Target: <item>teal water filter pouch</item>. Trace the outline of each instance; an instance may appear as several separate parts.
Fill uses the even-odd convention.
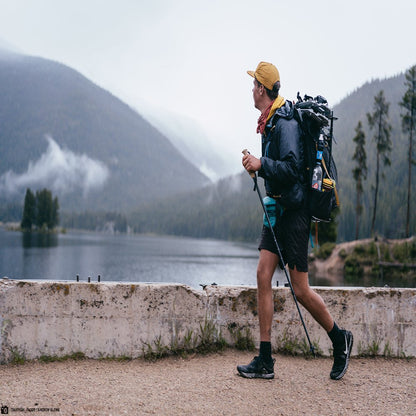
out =
[[[267,196],[263,198],[263,200],[264,206],[270,221],[272,227],[276,226],[277,216],[277,201],[274,199],[270,197]],[[263,224],[268,227],[270,227],[265,213],[263,216]]]

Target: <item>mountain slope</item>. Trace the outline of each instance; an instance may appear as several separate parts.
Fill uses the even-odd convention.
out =
[[[49,187],[58,196],[62,209],[86,209],[127,211],[144,203],[189,190],[196,189],[209,183],[209,179],[181,155],[168,139],[128,106],[75,71],[61,64],[44,59],[3,52],[0,55],[0,152],[2,156],[0,167],[0,188],[3,200],[13,198],[23,200],[24,187]]]
[[[217,181],[221,177],[225,177],[233,172],[232,165],[231,167],[227,156],[217,151],[216,145],[212,143],[210,139],[201,128],[196,121],[181,115],[173,113],[167,114],[165,111],[161,117],[157,111],[149,112],[150,108],[146,112],[143,110],[139,111],[144,117],[147,120],[167,137],[186,159],[191,161],[196,166],[207,176],[213,181]]]

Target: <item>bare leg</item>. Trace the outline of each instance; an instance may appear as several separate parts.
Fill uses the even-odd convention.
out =
[[[313,317],[327,332],[331,331],[334,325],[334,321],[329,312],[322,298],[310,288],[308,280],[308,272],[301,272],[297,271],[295,266],[295,269],[289,269],[292,285],[296,296],[298,300],[309,312]]]
[[[257,286],[258,290],[257,292],[259,324],[260,328],[260,341],[271,342],[271,330],[274,308],[272,293],[272,278],[275,270],[278,264],[278,256],[270,251],[264,249],[260,251],[260,256],[257,271]]]

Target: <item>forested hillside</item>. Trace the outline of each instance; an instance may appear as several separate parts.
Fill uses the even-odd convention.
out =
[[[152,204],[132,214],[128,219],[128,223],[132,225],[136,233],[156,233],[219,239],[249,241],[255,241],[261,229],[261,221],[262,210],[256,192],[253,192],[253,182],[249,175],[244,173],[221,180],[215,184],[194,192],[176,196],[157,204]]]
[[[342,241],[352,240],[355,236],[355,205],[356,201],[355,184],[352,173],[353,165],[352,157],[354,152],[355,145],[352,141],[358,121],[362,122],[365,134],[368,172],[367,179],[364,183],[364,208],[361,221],[360,237],[370,237],[371,222],[374,197],[376,150],[373,138],[375,131],[370,131],[366,113],[373,113],[374,98],[382,89],[389,104],[389,122],[392,127],[391,133],[392,151],[390,155],[391,166],[382,167],[382,171],[375,229],[380,235],[391,238],[399,238],[404,237],[406,217],[408,157],[408,136],[402,132],[400,115],[403,111],[399,104],[405,92],[404,75],[400,75],[384,80],[374,80],[363,85],[335,106],[334,111],[339,120],[335,124],[335,128],[337,143],[334,147],[334,152],[338,166],[340,193],[342,208],[339,217],[338,238]],[[412,204],[411,234],[416,234],[416,195],[413,191]],[[413,190],[416,183],[416,169],[414,167],[412,175]]]

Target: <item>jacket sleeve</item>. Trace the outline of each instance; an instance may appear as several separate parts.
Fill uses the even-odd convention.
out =
[[[298,179],[298,168],[300,157],[300,135],[298,123],[294,121],[293,122],[289,122],[277,123],[276,126],[273,140],[275,140],[277,144],[278,154],[278,160],[274,160],[268,157],[261,157],[261,168],[258,175],[266,180],[274,182],[278,186],[286,186],[295,183]]]

